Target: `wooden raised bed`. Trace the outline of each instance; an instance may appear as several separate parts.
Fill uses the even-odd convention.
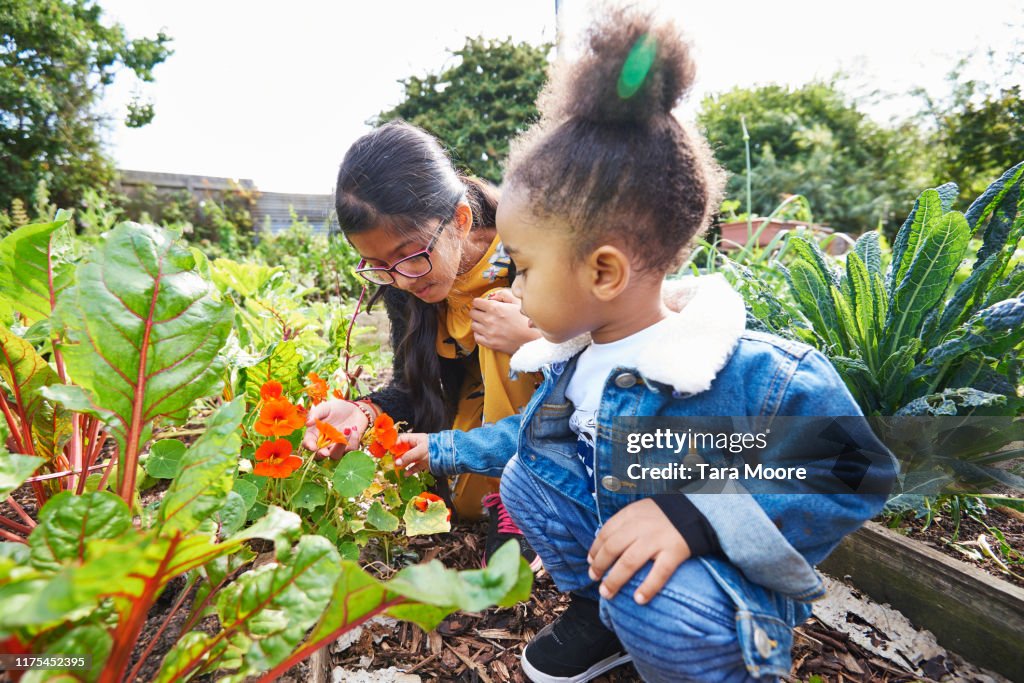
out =
[[[941,644],[975,664],[998,672],[1013,681],[1024,681],[1024,590],[972,566],[958,561],[922,543],[900,535],[875,522],[868,522],[864,527],[847,537],[819,567],[823,571],[837,577],[848,576],[859,589],[878,602],[888,603],[901,612],[918,627],[930,630]]]

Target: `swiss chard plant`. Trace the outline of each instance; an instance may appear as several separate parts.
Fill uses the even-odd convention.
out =
[[[0,543],[0,645],[5,652],[91,655],[92,669],[27,673],[21,681],[67,680],[112,683],[134,680],[179,611],[188,612],[153,680],[183,682],[214,671],[220,681],[273,680],[318,649],[379,613],[412,621],[429,631],[455,609],[479,610],[493,604],[510,605],[527,597],[533,576],[513,544],[506,544],[484,570],[454,572],[434,562],[405,568],[384,584],[343,558],[331,541],[317,535],[302,535],[298,516],[275,506],[245,529],[246,505],[234,488],[245,403],[239,398],[213,413],[202,436],[182,454],[177,472],[161,502],[146,510],[135,523],[125,502],[107,490],[76,496],[62,491],[42,508],[38,524],[25,543]],[[157,600],[178,576],[186,579],[148,648],[140,646],[140,637]],[[257,538],[273,541],[274,550],[267,562],[256,562],[247,542]],[[0,471],[0,484],[10,488],[27,470],[28,462]]]
[[[194,255],[169,232],[153,226],[123,223],[103,235],[84,257],[74,255],[79,247],[66,229],[67,215],[59,215],[57,221],[21,227],[0,241],[0,402],[13,453],[42,458],[42,473],[31,481],[40,506],[53,493],[67,490],[78,494],[110,484],[124,501],[133,503],[139,459],[156,423],[182,420],[197,399],[219,391],[225,365],[221,353],[232,324],[231,307],[211,296],[210,285],[197,273]],[[108,436],[114,438],[115,450],[102,466],[97,465]],[[90,471],[103,469],[90,484]]]

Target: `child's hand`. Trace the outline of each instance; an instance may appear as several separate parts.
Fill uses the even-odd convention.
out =
[[[429,464],[428,435],[424,433],[406,433],[399,436],[396,442],[410,444],[411,448],[403,454],[395,459],[395,466],[404,468],[409,475],[429,470]]]
[[[648,575],[632,596],[638,604],[645,604],[658,593],[679,566],[691,556],[690,548],[683,537],[657,504],[648,498],[627,505],[607,521],[598,533],[588,553],[590,579],[602,581],[598,592],[608,600],[649,560],[653,559],[654,563]]]

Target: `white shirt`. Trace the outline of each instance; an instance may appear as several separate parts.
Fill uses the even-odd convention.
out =
[[[570,428],[579,436],[577,451],[587,470],[590,492],[595,493],[593,456],[597,427],[597,418],[604,386],[611,371],[616,367],[635,367],[639,356],[652,340],[657,338],[667,320],[663,320],[622,339],[604,344],[592,343],[579,355],[574,373],[566,390],[566,396],[574,405],[575,409],[569,420]]]

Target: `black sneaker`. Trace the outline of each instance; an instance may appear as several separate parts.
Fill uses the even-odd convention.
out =
[[[522,669],[527,678],[535,683],[585,683],[620,665],[632,661],[632,656],[627,653],[616,635],[601,622],[598,612],[598,603],[572,593],[570,606],[557,620],[540,631],[528,644],[521,657]]]
[[[536,574],[543,566],[541,559],[529,545],[519,528],[511,518],[501,500],[499,493],[490,493],[482,499],[482,505],[489,515],[489,525],[481,567],[486,567],[488,559],[494,553],[506,542],[511,539],[516,540],[520,548],[520,554],[529,563],[531,570]]]

